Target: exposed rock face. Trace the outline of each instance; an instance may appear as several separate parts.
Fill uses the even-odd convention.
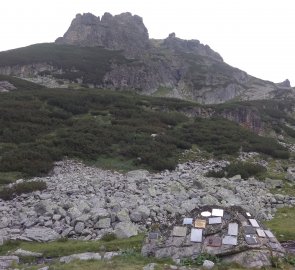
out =
[[[206,56],[218,61],[223,61],[222,57],[216,52],[211,49],[208,45],[205,45],[201,44],[199,40],[183,40],[179,38],[176,37],[175,33],[170,33],[172,34],[169,34],[168,38],[164,39],[162,46],[163,47],[165,48],[174,50],[175,52],[179,52],[192,53],[198,55]]]
[[[6,81],[0,81],[0,93],[3,92],[8,92],[12,90],[15,90],[16,88],[14,85]]]
[[[109,13],[104,14],[101,19],[89,13],[81,15],[79,13],[72,22],[70,27],[63,37],[57,39],[55,43],[62,44],[66,44],[84,46],[100,46],[114,50],[123,50],[127,56],[133,57],[138,56],[141,52],[149,47],[149,39],[148,32],[143,23],[142,18],[136,15],[132,16],[132,13],[123,13],[119,15],[113,16]]]
[[[290,88],[291,86],[290,82],[287,78],[286,80],[282,82],[277,84],[278,86],[286,88]]]

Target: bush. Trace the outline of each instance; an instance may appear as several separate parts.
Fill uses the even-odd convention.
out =
[[[246,162],[236,162],[232,163],[225,168],[226,174],[227,172],[227,177],[232,177],[239,174],[244,179],[246,179],[253,176],[260,177],[267,171],[266,168],[258,164]]]
[[[117,236],[113,233],[106,233],[108,234],[104,234],[101,239],[102,241],[109,242],[117,239]]]
[[[226,171],[222,170],[217,171],[212,170],[208,171],[205,175],[206,177],[210,177],[219,178],[225,177],[225,172]]]
[[[0,198],[4,200],[9,200],[13,199],[14,196],[23,194],[24,193],[29,193],[35,191],[41,191],[46,189],[47,187],[46,182],[40,181],[25,181],[25,182],[13,185],[11,188],[7,187],[3,188],[0,192]]]

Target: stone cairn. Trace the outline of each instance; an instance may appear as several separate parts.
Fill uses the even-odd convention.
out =
[[[218,256],[225,262],[231,263],[232,262],[238,263],[245,267],[261,267],[271,265],[271,257],[276,256],[280,257],[284,256],[285,251],[271,231],[267,229],[248,212],[241,207],[234,206],[230,207],[204,206],[191,212],[184,216],[177,216],[169,225],[153,223],[143,245],[142,252],[143,256],[154,256],[158,258],[170,257],[179,262],[185,258],[195,259],[200,254],[205,253]]]

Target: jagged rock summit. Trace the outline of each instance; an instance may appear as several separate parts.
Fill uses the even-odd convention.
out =
[[[77,14],[75,20],[74,18],[67,32],[61,37],[56,40],[56,43],[61,44],[66,44],[84,46],[101,46],[105,48],[116,50],[123,50],[127,56],[133,57],[139,55],[142,50],[148,49],[150,45],[148,32],[143,22],[142,18],[127,12],[114,16],[109,13],[105,13],[101,18],[89,13],[82,14]]]

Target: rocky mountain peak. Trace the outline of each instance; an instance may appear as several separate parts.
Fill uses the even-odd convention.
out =
[[[281,87],[285,87],[290,88],[291,86],[291,84],[289,80],[288,79],[284,80],[284,81],[277,84],[277,85]]]
[[[127,12],[114,16],[109,13],[104,14],[101,19],[90,13],[81,14],[77,14],[75,18],[72,22],[67,32],[61,37],[56,40],[56,43],[60,44],[64,44],[95,47],[93,46],[101,46],[108,49],[119,50],[123,50],[126,56],[130,57],[134,57],[140,54],[142,50],[147,49],[150,45],[148,32],[143,22],[142,18]]]
[[[177,38],[175,33],[170,33],[168,37],[164,40],[163,45],[164,47],[172,50],[176,52],[180,52],[191,53],[199,55],[206,56],[218,61],[223,61],[222,57],[216,52],[211,49],[208,45],[204,45],[198,40],[182,40],[184,39]]]

